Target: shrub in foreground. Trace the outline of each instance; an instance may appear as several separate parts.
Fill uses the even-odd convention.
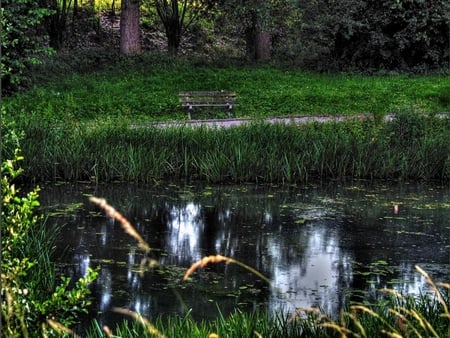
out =
[[[39,204],[38,197],[38,189],[36,188],[24,196],[20,196],[20,190],[15,186],[14,181],[23,171],[16,168],[17,162],[22,159],[17,152],[15,158],[2,163],[1,172],[2,198],[1,247],[1,315],[2,319],[1,336],[8,337],[30,337],[53,336],[57,334],[55,328],[62,324],[69,326],[75,323],[79,314],[86,312],[87,307],[90,303],[88,296],[90,292],[88,286],[96,278],[96,272],[92,271],[72,285],[70,279],[63,276],[59,278],[56,274],[52,258],[55,237],[58,232],[58,226],[49,226],[45,223],[43,218],[36,213],[36,208]]]

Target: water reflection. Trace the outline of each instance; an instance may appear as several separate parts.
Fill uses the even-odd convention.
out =
[[[202,234],[205,230],[205,225],[201,217],[201,206],[191,202],[186,204],[182,209],[173,205],[169,211],[170,218],[167,223],[166,242],[166,251],[169,252],[175,253],[179,261],[195,261],[201,259],[203,255],[201,251],[200,242]]]
[[[276,239],[269,239],[268,245],[269,249],[269,254],[272,259],[272,277],[273,283],[280,291],[281,297],[272,298],[270,302],[271,308],[278,308],[282,306],[287,306],[287,310],[293,311],[297,308],[317,307],[329,313],[338,313],[343,304],[343,295],[336,292],[337,288],[350,287],[352,275],[351,257],[348,252],[342,252],[339,246],[338,234],[333,229],[334,224],[324,222],[320,224],[315,224],[313,228],[309,227],[303,231],[295,232],[291,234],[292,243],[288,246]],[[300,247],[302,252],[298,252]]]
[[[102,325],[123,319],[112,314],[110,309],[115,306],[130,308],[150,318],[163,314],[183,314],[190,308],[194,317],[200,319],[217,317],[217,305],[224,315],[237,307],[245,311],[259,308],[272,310],[281,308],[291,311],[299,307],[319,307],[329,314],[337,314],[346,301],[354,297],[349,290],[365,290],[371,297],[382,287],[392,287],[402,293],[419,292],[424,286],[424,278],[414,270],[414,264],[419,264],[438,280],[450,280],[449,259],[450,211],[449,188],[414,185],[337,185],[298,187],[217,186],[173,186],[143,187],[128,185],[91,186],[71,185],[44,188],[41,194],[41,204],[51,211],[60,210],[75,203],[86,202],[83,206],[52,218],[52,221],[67,223],[58,243],[58,253],[65,273],[77,277],[86,273],[88,267],[100,266],[100,273],[94,289],[95,301],[93,313]],[[89,194],[103,197],[133,223],[153,250],[151,255],[161,266],[139,274],[139,267],[144,255],[117,222],[105,216],[102,211],[86,201]],[[256,276],[236,265],[213,265],[195,272],[190,282],[181,282],[182,275],[191,264],[205,256],[216,254],[232,257],[253,267],[271,280],[270,286]]]

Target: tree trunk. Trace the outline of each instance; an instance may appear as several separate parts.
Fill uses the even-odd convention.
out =
[[[246,55],[248,59],[254,61],[256,58],[256,51],[257,29],[257,16],[255,11],[251,11],[250,14],[250,24],[246,27],[245,31],[246,51]]]
[[[271,54],[272,34],[267,30],[262,29],[261,27],[264,26],[261,21],[264,19],[261,13],[255,10],[251,10],[250,15],[250,21],[249,25],[246,29],[245,33],[246,41],[246,47],[247,56],[250,60],[257,61],[261,60],[264,61],[270,60]]]
[[[141,54],[142,50],[141,49],[140,21],[140,0],[122,0],[121,5],[120,32],[120,50],[122,54],[129,55],[136,55]]]
[[[256,53],[255,58],[256,56],[256,60],[268,61],[271,57],[271,53],[272,35],[270,32],[266,31],[264,32],[260,32],[257,34],[256,41],[255,51]]]
[[[67,0],[63,0],[59,4],[57,0],[48,0],[43,2],[46,8],[53,10],[53,14],[45,18],[45,25],[47,29],[49,40],[49,44],[53,49],[58,50],[62,47],[64,41],[64,37],[66,30],[66,25],[68,13]]]
[[[168,51],[170,55],[175,56],[179,53],[178,52],[181,40],[181,27],[179,27],[178,19],[177,21],[173,20],[172,24],[168,25],[166,28],[166,34],[168,42]]]

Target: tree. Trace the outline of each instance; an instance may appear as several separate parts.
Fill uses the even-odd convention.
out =
[[[250,0],[246,1],[238,0],[233,0],[229,1],[223,0],[221,6],[229,19],[233,22],[237,33],[243,36],[246,44],[246,54],[249,59],[254,60],[266,60],[270,59],[271,51],[271,42],[272,36],[271,27],[271,14],[270,12],[272,5],[270,0]]]
[[[50,46],[56,50],[60,49],[62,45],[64,40],[64,36],[66,31],[70,8],[70,0],[41,0],[41,6],[45,8],[49,8],[52,10],[52,14],[47,16],[44,22],[48,33]]]
[[[357,67],[377,69],[398,69],[403,70],[432,67],[441,64],[443,56],[445,60],[449,57],[442,54],[448,47],[448,18],[447,14],[450,8],[444,1],[409,1],[404,0],[390,1],[385,0],[381,1],[362,3],[358,6],[350,1],[353,9],[346,14],[347,20],[341,20],[338,24],[335,39],[335,56]],[[362,18],[362,13],[366,13],[366,18]]]
[[[296,20],[299,18],[297,5],[295,1],[289,0],[222,0],[219,4],[229,21],[234,23],[233,25],[234,33],[242,36],[245,41],[247,58],[251,60],[269,60],[272,56],[273,46],[275,42],[274,39],[286,41],[283,36],[286,32],[286,28],[292,24],[291,20]]]
[[[141,45],[140,22],[140,0],[122,0],[121,5],[120,30],[120,50],[122,54],[129,55],[138,55],[142,53]]]
[[[46,46],[47,37],[41,28],[41,24],[45,18],[53,12],[51,10],[41,7],[37,0],[23,0],[19,1],[11,0],[3,0],[1,10],[1,30],[0,34],[1,44],[1,64],[0,69],[1,73],[2,93],[11,92],[25,85],[29,77],[28,70],[31,65],[39,63],[39,56],[43,54],[48,54],[52,52],[52,49]]]
[[[152,3],[156,8],[159,17],[164,26],[165,31],[168,43],[168,52],[172,55],[177,55],[183,34],[193,22],[195,22],[200,16],[202,14],[209,10],[214,4],[210,1],[180,0],[152,0]]]

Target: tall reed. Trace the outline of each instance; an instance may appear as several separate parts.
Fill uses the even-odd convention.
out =
[[[123,121],[110,120],[75,124],[24,123],[19,127],[26,132],[22,144],[25,162],[26,175],[37,180],[77,180],[150,182],[167,178],[198,179],[213,182],[303,182],[316,179],[371,178],[392,179],[448,180],[450,176],[450,118],[401,113],[392,122],[378,123],[372,119],[300,124],[274,124],[259,122],[232,128],[182,127],[131,126]]]

